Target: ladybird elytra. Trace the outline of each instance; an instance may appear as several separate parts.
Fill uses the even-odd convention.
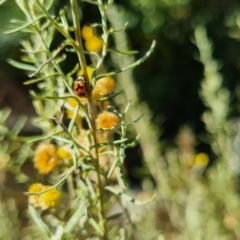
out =
[[[73,89],[75,93],[77,96],[86,98],[88,96],[86,88],[86,84],[83,76],[81,75],[80,75],[74,80],[73,85]]]

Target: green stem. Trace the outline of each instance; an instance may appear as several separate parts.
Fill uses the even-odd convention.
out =
[[[73,22],[75,30],[75,36],[76,50],[81,67],[81,68],[83,71],[84,78],[86,83],[86,86],[89,93],[91,90],[91,85],[90,81],[88,77],[87,71],[87,67],[84,53],[82,52],[84,51],[83,48],[82,41],[80,24],[79,9],[76,0],[70,0],[72,7],[72,12]]]
[[[103,47],[101,59],[98,62],[96,67],[98,70],[107,54],[108,39],[109,35],[107,25],[107,20],[106,11],[103,4],[102,0],[97,0],[99,9],[101,15],[102,23],[103,37],[102,35],[103,41]]]
[[[70,0],[72,7],[72,13],[75,30],[76,51],[81,65],[86,83],[86,87],[88,91],[88,112],[90,117],[91,125],[91,129],[93,137],[94,145],[98,144],[97,143],[96,127],[95,118],[96,118],[95,109],[92,97],[92,86],[88,77],[87,70],[86,62],[83,48],[81,34],[80,24],[80,20],[78,12],[78,6],[76,0]],[[99,159],[99,154],[98,147],[95,147],[95,152],[96,164],[95,164],[97,176],[97,181],[99,198],[100,212],[100,220],[103,224],[103,233],[104,231],[103,239],[106,240],[108,239],[108,232],[106,222],[105,212],[104,205],[104,199],[103,184],[101,178]]]

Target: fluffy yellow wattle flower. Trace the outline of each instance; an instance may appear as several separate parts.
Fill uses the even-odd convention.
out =
[[[39,183],[35,183],[31,185],[28,190],[29,193],[35,193],[40,192],[44,190],[44,186],[41,184]],[[29,195],[29,198],[28,199],[29,203],[35,207],[39,207],[40,206],[39,199],[39,195]]]
[[[93,90],[92,95],[94,100],[97,100],[112,93],[114,89],[115,85],[115,82],[113,78],[108,76],[109,77],[100,78],[102,79],[97,80]],[[89,66],[87,66],[87,71],[88,77],[91,83],[92,79],[92,76],[93,68]],[[80,69],[78,73],[80,75],[84,74],[83,73],[82,69]]]
[[[60,200],[60,192],[55,188],[52,189],[48,191],[45,190],[47,190],[51,188],[51,186],[46,186],[42,184],[38,183],[33,183],[29,188],[28,192],[31,193],[37,193],[42,191],[46,191],[44,193],[36,195],[29,195],[29,203],[35,207],[37,208],[41,208],[43,210],[50,209],[48,208],[53,208],[57,206]]]
[[[114,127],[120,123],[120,118],[115,114],[111,112],[107,111],[103,111],[102,113],[98,114],[97,118],[96,119],[96,123],[97,129],[105,128],[109,128],[110,129]]]
[[[93,93],[93,99],[96,100],[97,100],[103,97],[112,93],[114,89],[115,85],[115,82],[113,78],[111,77],[106,77],[99,79],[96,83],[93,90],[92,95]]]
[[[53,208],[57,206],[60,200],[60,192],[55,188],[52,189],[42,194],[41,195],[41,208],[44,210],[51,208]],[[52,187],[50,186],[45,186],[45,190],[47,190]]]
[[[42,174],[47,174],[51,172],[53,170],[60,164],[60,160],[57,154],[57,150],[53,144],[44,143],[40,143],[42,144],[39,144],[34,152],[34,167],[38,169],[38,171]]]

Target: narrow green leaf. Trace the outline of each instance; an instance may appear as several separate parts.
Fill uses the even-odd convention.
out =
[[[75,98],[73,96],[69,95],[65,96],[61,96],[55,97],[48,96],[44,96],[44,98],[54,100],[66,99],[71,98]]]
[[[0,134],[5,135],[9,132],[9,130],[6,126],[0,125]]]
[[[89,131],[87,134],[87,138],[89,146],[88,149],[89,152],[93,143],[92,134],[90,131]]]
[[[79,64],[77,63],[71,71],[66,74],[67,77],[69,77],[73,75],[77,72],[79,68]]]
[[[105,189],[109,191],[118,196],[120,196],[127,200],[128,201],[133,203],[137,205],[144,205],[151,202],[152,201],[153,201],[156,195],[155,193],[149,200],[145,201],[141,201],[137,200],[132,197],[129,196],[123,192],[118,190],[111,186],[106,186]]]
[[[127,138],[123,139],[117,140],[114,141],[101,143],[91,146],[91,149],[97,147],[99,147],[109,145],[117,145],[125,142],[129,139]]]
[[[143,57],[139,59],[132,64],[124,68],[115,70],[115,71],[102,74],[97,77],[97,79],[98,79],[108,76],[113,76],[119,73],[123,72],[127,70],[132,69],[141,64],[149,57],[154,50],[156,45],[156,43],[155,39],[152,43],[150,48]]]
[[[72,142],[69,140],[65,138],[55,135],[54,134],[51,138],[59,141],[67,144],[71,144]]]
[[[87,51],[83,51],[83,53],[88,55],[92,55],[96,56],[99,61],[101,57],[100,57],[98,53],[94,52]],[[97,79],[99,79],[98,77]]]
[[[56,188],[65,181],[70,174],[72,174],[72,173],[74,169],[72,166],[69,170],[68,168],[68,173],[66,173],[66,175],[55,184],[46,190],[45,190],[38,192],[33,192],[35,193],[31,192],[25,192],[25,195],[39,195],[49,191],[55,188]]]
[[[33,17],[29,15],[31,15],[28,9],[29,9],[27,5],[27,2],[22,0],[15,0],[20,9],[21,9],[26,17],[26,19],[30,19]]]
[[[119,116],[121,116],[121,112],[116,108],[113,106],[107,106],[108,110],[111,111]]]
[[[99,28],[105,27],[100,23],[89,23],[85,25],[93,28],[101,27]]]
[[[35,72],[37,69],[35,66],[23,63],[10,59],[8,59],[7,62],[13,66],[15,67],[26,71]]]
[[[36,94],[35,92],[30,90],[29,92],[32,98],[37,99],[35,100],[40,100],[44,99],[45,101],[45,99],[54,100],[64,99],[68,98],[67,96],[61,97],[55,96],[57,97],[48,96],[47,97],[45,93],[40,94]],[[73,96],[68,96],[71,97]]]
[[[137,52],[139,51],[133,51],[135,50],[129,51],[125,51],[114,49],[108,49],[108,52],[114,52],[122,54],[131,55],[139,53]]]
[[[99,235],[101,236],[105,235],[103,233],[103,231],[97,222],[92,218],[91,217],[88,221],[90,225],[94,228]]]
[[[53,18],[45,8],[41,1],[40,0],[36,0],[35,2],[45,15],[45,16],[59,32],[68,39],[70,39],[70,41],[73,41],[71,37],[67,31],[56,21]]]
[[[47,237],[51,237],[52,234],[50,230],[47,225],[46,225],[37,211],[34,207],[29,204],[28,209],[30,214],[32,218],[35,223],[43,233],[45,233]]]
[[[65,61],[67,57],[66,54],[62,54],[60,57],[56,58],[55,59],[56,63],[59,64],[64,61]]]
[[[51,239],[54,240],[58,240],[63,239],[64,231],[64,225],[63,227],[62,223],[59,222],[55,229],[56,229],[54,235]]]
[[[122,89],[122,91],[115,93],[105,97],[99,99],[96,101],[103,101],[111,99],[120,94],[124,91]]]
[[[97,72],[95,68],[94,67],[92,74],[92,83],[91,81],[93,88],[95,86],[97,78],[96,79],[96,74]]]
[[[11,133],[15,134],[13,135],[18,135],[20,131],[21,131],[24,126],[26,122],[28,117],[26,116],[20,116],[14,125],[11,130]]]
[[[30,45],[29,45],[27,41],[20,41],[21,45],[23,45],[24,49],[21,49],[22,54],[23,53],[26,53],[30,55],[31,54],[46,53],[47,55],[47,51],[42,49],[41,50],[31,51],[26,50],[26,48],[30,48],[32,46]]]
[[[118,160],[117,155],[117,151],[115,147],[114,149],[114,153],[115,157],[114,160],[115,158],[114,162],[113,162],[111,167],[108,173],[107,178],[107,180],[108,178],[109,180],[112,175],[117,165]]]
[[[143,114],[129,124],[126,125],[126,128],[129,127],[134,124],[142,118],[144,114]]]
[[[9,107],[6,107],[0,110],[0,121],[1,123],[5,123],[6,120],[10,115],[12,111]]]
[[[46,136],[41,136],[43,135],[38,136],[30,137],[30,140],[28,140],[28,143],[32,143],[34,142],[46,140],[57,134],[62,132],[64,130],[60,129],[62,130],[58,130],[54,132],[53,133]]]
[[[67,52],[76,53],[76,50],[73,48],[67,48],[65,49]]]
[[[69,29],[68,21],[67,20],[65,15],[67,11],[67,7],[64,7],[64,8],[60,10],[60,18],[63,26],[66,31],[70,30]]]
[[[127,147],[131,148],[137,146],[139,144],[140,134],[139,134],[131,141],[129,138],[130,143],[127,143]]]
[[[85,202],[86,201],[82,198],[78,207],[75,211],[74,213],[67,223],[64,229],[64,232],[67,233],[71,233],[76,224],[78,224],[80,220],[80,219],[83,215],[85,207],[86,207]]]
[[[51,74],[51,75],[38,78],[28,80],[24,82],[24,85],[29,85],[35,83],[37,83],[46,79],[51,78],[55,76],[59,75],[59,73],[55,73]]]
[[[109,0],[105,6],[105,10],[107,11],[107,9],[111,6],[114,1],[115,0]]]
[[[100,6],[100,5],[97,1],[89,0],[82,0],[82,2],[87,2],[94,5]]]
[[[76,121],[77,116],[79,112],[80,105],[78,103],[74,109],[74,113],[72,118],[68,127],[68,132],[72,132],[73,127]]]
[[[117,30],[116,30],[112,28],[109,29],[109,33],[113,34],[112,33],[122,32],[120,31],[125,31],[127,28],[129,24],[128,22],[125,22],[124,26],[121,28]],[[110,2],[113,2],[113,0],[110,0]],[[107,5],[106,8],[108,7]]]
[[[38,21],[39,20],[45,16],[41,16],[39,17],[33,21],[24,25],[20,26],[22,27],[15,28],[9,31],[3,33],[5,34],[6,34],[6,35],[15,33],[21,31],[30,26],[34,23]],[[14,22],[14,21],[15,20],[11,21]]]
[[[86,178],[85,180],[88,191],[90,193],[91,199],[95,200],[96,198],[97,192],[96,194],[95,189],[92,182],[88,179],[90,178]],[[86,166],[90,169],[88,170],[95,170],[95,168],[89,168],[89,166]]]
[[[55,0],[49,0],[45,1],[45,8],[48,10],[51,8]]]
[[[107,221],[119,218],[120,217],[124,214],[122,213],[117,213],[115,214],[114,214],[110,216],[107,217]]]
[[[78,166],[77,156],[76,151],[74,147],[74,145],[72,145],[71,148],[73,163],[74,169],[77,170]]]
[[[117,163],[117,167],[119,175],[118,173],[117,177],[119,184],[120,187],[125,190],[126,188],[126,181],[124,173],[122,164],[124,161],[125,160],[120,157],[120,162],[118,159]]]
[[[130,107],[131,103],[131,101],[129,101],[124,111],[125,115],[126,114]]]

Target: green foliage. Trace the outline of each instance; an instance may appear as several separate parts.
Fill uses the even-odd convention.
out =
[[[86,1],[98,7],[102,19],[101,23],[94,23],[86,26],[86,41],[94,40],[102,48],[97,50],[91,45],[83,49],[81,36],[80,21],[77,2],[72,0],[70,8],[73,22],[73,27],[67,19],[67,7],[62,8],[57,16],[52,16],[50,9],[54,1],[42,1],[30,2],[23,0],[15,1],[25,16],[25,20],[17,20],[13,23],[18,26],[5,33],[13,34],[19,31],[29,33],[31,37],[20,41],[23,48],[22,60],[24,63],[9,59],[8,61],[11,65],[27,72],[31,79],[24,84],[37,84],[38,91],[31,90],[30,92],[37,115],[33,120],[33,124],[42,130],[41,136],[27,137],[18,140],[27,140],[29,144],[38,143],[33,156],[34,167],[42,174],[48,175],[43,183],[35,183],[31,185],[27,193],[29,197],[29,212],[33,220],[46,237],[50,239],[70,237],[75,239],[82,238],[91,239],[95,237],[103,239],[111,239],[117,237],[119,229],[113,223],[112,218],[116,221],[115,217],[106,213],[116,200],[119,206],[124,209],[120,201],[122,199],[142,205],[152,201],[154,197],[142,202],[126,194],[126,181],[123,168],[126,148],[133,145],[134,139],[130,139],[127,135],[133,125],[140,120],[141,116],[129,121],[126,117],[130,108],[129,102],[125,107],[118,108],[108,104],[107,100],[119,94],[112,94],[112,85],[113,79],[108,77],[136,67],[144,62],[152,52],[157,43],[153,42],[149,50],[142,58],[121,68],[106,73],[100,69],[109,68],[105,63],[105,58],[109,52],[116,52],[120,54],[131,54],[135,52],[111,49],[108,44],[110,36],[115,33],[114,28],[109,28],[106,13],[112,2],[104,3],[100,1]],[[66,74],[61,66],[67,59],[66,55],[61,53],[67,49],[78,56],[79,65],[74,64],[73,68]],[[67,207],[62,203],[55,214],[50,214],[48,219],[42,219],[41,211],[58,206],[60,192],[67,200]],[[65,38],[57,49],[50,48],[57,32]],[[18,135],[24,123],[24,119],[20,119],[12,129],[12,134]],[[92,67],[86,66],[85,54],[90,56],[92,61]],[[94,29],[99,27],[103,30],[101,37],[96,37]],[[122,210],[121,217],[127,221],[128,217]],[[81,80],[73,80],[76,71]],[[71,122],[64,122],[65,112]],[[125,229],[122,234],[122,239],[128,234]],[[87,125],[85,130],[82,122],[83,118]],[[63,184],[67,184],[67,191],[63,189]],[[54,225],[49,219],[54,219]],[[45,186],[45,182],[52,184]],[[123,24],[121,32],[125,28]],[[91,39],[87,38],[90,33]],[[78,89],[84,92],[79,93]],[[7,130],[3,133],[7,134]]]
[[[15,182],[24,184],[24,188],[29,199],[28,212],[32,221],[27,228],[21,227],[22,239],[166,239],[240,239],[240,227],[239,170],[231,171],[231,165],[239,166],[238,143],[238,129],[234,129],[230,119],[232,94],[224,84],[226,83],[220,62],[214,59],[213,45],[208,36],[212,39],[212,30],[207,34],[204,23],[211,23],[211,18],[217,21],[218,15],[202,5],[201,11],[194,14],[195,2],[159,0],[151,3],[145,0],[127,2],[135,11],[126,11],[126,6],[115,5],[113,1],[87,0],[77,5],[77,1],[72,0],[56,12],[55,1],[37,1],[17,0],[17,4],[26,17],[12,21],[15,27],[7,30],[8,34],[22,33],[26,37],[21,40],[22,52],[21,61],[8,59],[9,63],[27,73],[30,78],[24,84],[37,86],[29,92],[37,115],[32,123],[42,131],[38,136],[20,136],[27,118],[23,116],[18,119],[13,127],[9,128],[6,122],[11,116],[11,109],[2,109],[0,113],[0,174],[13,173]],[[170,54],[165,48],[166,42],[158,41],[158,53],[156,58],[153,51],[156,47],[156,41],[152,42],[148,51],[136,60],[137,51],[129,49],[125,29],[144,45],[156,32],[181,46],[185,38],[190,45],[190,37],[194,36],[193,42],[198,50],[197,59],[202,66],[201,73],[203,77],[198,90],[200,99],[205,108],[201,119],[207,132],[197,135],[189,125],[181,127],[174,142],[169,143],[161,139],[161,130],[152,122],[153,116],[147,103],[141,100],[137,83],[144,79],[146,85],[145,92],[150,88],[154,104],[169,107],[163,100],[160,104],[154,97],[161,92],[165,94],[176,91],[177,86],[172,84],[170,90],[158,79],[163,79],[169,69],[174,69]],[[141,179],[142,191],[135,192],[128,188],[124,165],[126,160],[126,150],[137,145],[141,146],[144,164],[141,168],[127,170]],[[238,12],[236,9],[227,19],[231,37],[239,39]],[[95,23],[95,18],[89,13],[88,31],[84,36],[81,15],[90,8],[98,9],[101,21]],[[80,98],[72,87],[76,74],[84,79],[86,96]],[[116,91],[112,91],[109,83],[99,89],[110,89],[106,94],[96,90],[102,79],[114,76],[117,81]],[[16,210],[3,215],[0,225],[7,223],[9,229],[19,228],[19,223],[12,221],[16,216]],[[23,171],[25,164],[35,165],[35,173],[30,176]],[[199,142],[211,146],[209,153],[198,151]],[[188,65],[188,72],[194,80],[200,77]],[[51,155],[51,160],[45,165],[39,164],[39,159],[48,159],[47,154]],[[91,41],[86,37],[89,33],[97,46],[86,45]],[[148,67],[133,72],[143,61]],[[48,169],[51,161],[56,161],[55,169]],[[60,206],[56,206],[58,201],[58,190],[61,194]],[[148,35],[139,38],[139,29]],[[153,52],[153,60],[145,62]],[[185,57],[177,56],[180,64]],[[60,34],[60,39],[57,46],[55,40]],[[141,27],[134,30],[134,24]],[[28,189],[28,185],[37,181]],[[160,89],[153,84],[157,82]],[[70,67],[65,66],[71,61]]]

